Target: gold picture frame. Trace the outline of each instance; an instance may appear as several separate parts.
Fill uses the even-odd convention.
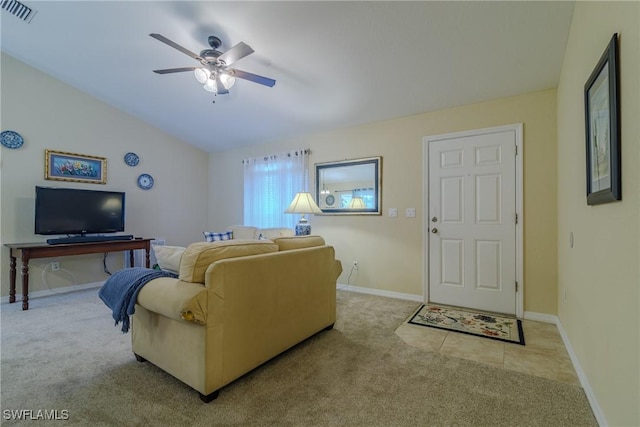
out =
[[[66,152],[45,149],[45,179],[48,180],[102,184],[106,184],[107,180],[107,159],[103,157]]]

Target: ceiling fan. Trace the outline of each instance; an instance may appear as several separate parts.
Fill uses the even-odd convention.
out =
[[[198,55],[167,38],[157,33],[151,33],[150,36],[174,48],[200,62],[200,66],[153,70],[156,74],[166,74],[193,71],[197,80],[203,85],[204,89],[217,95],[228,94],[235,81],[236,77],[266,86],[274,87],[276,80],[230,67],[234,63],[254,52],[252,48],[241,41],[224,53],[217,50],[221,45],[221,40],[213,35],[208,37],[208,42],[211,48],[203,50]]]

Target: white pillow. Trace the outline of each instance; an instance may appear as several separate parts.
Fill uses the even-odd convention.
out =
[[[293,229],[285,228],[265,228],[259,230],[260,234],[263,238],[272,240],[276,238],[285,237],[291,237],[295,236],[295,232]]]
[[[153,245],[153,248],[158,264],[162,270],[169,271],[178,274],[179,270],[180,262],[182,255],[186,248],[177,246],[171,246]]]
[[[232,231],[233,235],[233,239],[257,239],[256,233],[257,227],[247,226],[234,225],[227,228],[229,229],[227,230]]]

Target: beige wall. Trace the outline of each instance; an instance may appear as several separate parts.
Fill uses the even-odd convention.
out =
[[[34,189],[35,185],[121,191],[126,191],[126,233],[146,237],[165,237],[168,244],[184,245],[203,238],[201,233],[207,223],[207,154],[152,127],[24,64],[3,53],[1,60],[1,128],[18,131],[26,139],[23,147],[16,150],[0,149],[1,204],[0,241],[4,243],[45,241],[46,236],[34,235]],[[46,149],[101,156],[107,158],[108,173],[106,185],[61,182],[44,180],[44,153]],[[43,268],[51,259],[33,260],[30,265],[30,291],[95,282],[104,280],[108,277],[103,271],[101,254],[58,258],[64,271],[43,273]],[[8,249],[2,246],[0,279],[2,296],[7,296],[9,287]],[[144,191],[137,188],[136,180],[139,173],[149,173],[156,179],[153,189]],[[113,272],[122,267],[123,253],[111,253],[107,259],[107,264]],[[139,166],[129,167],[123,162],[123,155],[129,151],[137,152],[141,159]]]
[[[577,2],[575,9],[558,91],[558,201],[559,317],[608,425],[619,426],[640,426],[640,273],[638,269],[640,262],[640,173],[639,123],[640,113],[640,4],[636,2]],[[622,168],[622,202],[587,207],[585,192],[585,139],[583,95],[584,85],[612,36],[616,32],[620,34],[620,61]],[[569,235],[574,232],[574,248],[569,247]]]
[[[556,220],[556,90],[548,90],[535,93],[375,123],[246,148],[215,153],[210,156],[210,212],[210,225],[213,230],[224,230],[229,225],[243,223],[243,176],[241,158],[248,156],[256,156],[291,148],[307,147],[312,149],[311,163],[375,156],[383,156],[382,188],[383,216],[315,216],[310,218],[313,233],[321,234],[336,248],[337,256],[343,261],[344,271],[338,282],[367,288],[417,295],[423,294],[423,176],[423,136],[518,123],[524,123],[524,169],[525,311],[556,314],[557,307]],[[404,211],[410,207],[416,208],[417,218],[405,218]],[[348,278],[353,260],[358,260],[361,268]],[[392,207],[398,208],[398,218],[387,217],[387,210]]]

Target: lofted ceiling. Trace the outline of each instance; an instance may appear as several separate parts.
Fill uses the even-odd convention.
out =
[[[291,138],[302,135],[557,87],[573,10],[573,2],[545,1],[470,2],[292,1],[221,2],[217,1],[22,1],[37,12],[29,24],[1,10],[1,51],[41,71],[208,152]],[[221,52],[242,41],[256,51],[234,64],[237,68],[277,80],[273,88],[238,79],[227,95],[214,96],[202,88],[191,72],[161,75],[151,72],[155,69],[197,66],[196,60],[148,36],[156,32],[195,52],[208,48],[207,37],[214,34],[222,40]]]

